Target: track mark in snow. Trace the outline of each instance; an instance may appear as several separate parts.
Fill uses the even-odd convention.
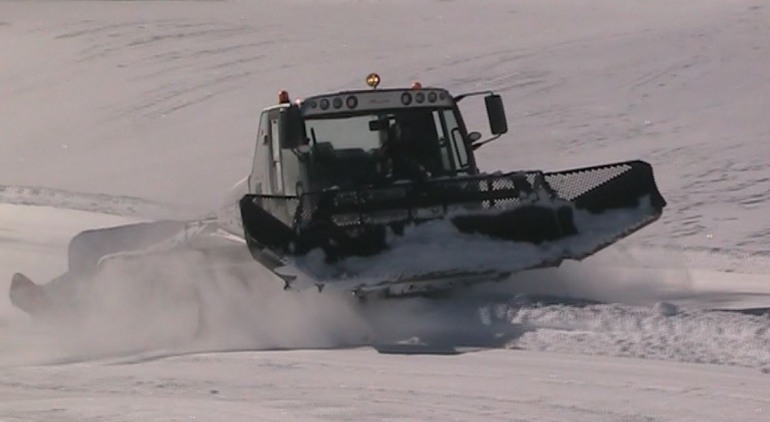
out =
[[[671,315],[667,312],[661,312],[659,308],[633,307],[622,305],[593,305],[580,308],[555,305],[542,307],[510,308],[508,312],[511,322],[522,326],[527,332],[513,343],[520,348],[531,350],[578,353],[597,355],[631,357],[764,368],[770,367],[770,315],[758,316],[729,312],[701,311],[685,311]]]
[[[180,212],[172,206],[134,197],[103,194],[78,193],[60,189],[32,186],[6,185],[0,185],[0,203],[23,205],[46,206],[121,216],[144,217],[163,217],[170,218]]]

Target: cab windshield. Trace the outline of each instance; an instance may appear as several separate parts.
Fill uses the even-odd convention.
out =
[[[359,183],[374,182],[380,178],[401,179],[410,179],[449,176],[470,172],[469,152],[461,133],[458,122],[451,108],[419,109],[384,111],[367,114],[316,116],[306,118],[305,123],[314,175],[325,180],[324,185],[346,186]]]

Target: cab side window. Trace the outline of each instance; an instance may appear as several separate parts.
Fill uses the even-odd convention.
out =
[[[270,176],[272,192],[274,194],[280,194],[284,191],[281,156],[282,154],[280,142],[281,137],[279,119],[279,112],[276,110],[272,110],[269,114],[270,147],[271,151],[270,168]]]

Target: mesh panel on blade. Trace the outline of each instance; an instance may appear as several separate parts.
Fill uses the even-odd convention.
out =
[[[622,175],[632,169],[632,166],[628,164],[620,164],[618,165],[596,167],[571,171],[544,174],[544,177],[549,186],[562,198],[570,201],[575,199],[587,192],[592,190]]]
[[[295,217],[300,204],[300,198],[296,196],[259,195],[255,195],[256,200],[255,201],[259,206],[286,225],[290,227],[294,226],[295,222]]]

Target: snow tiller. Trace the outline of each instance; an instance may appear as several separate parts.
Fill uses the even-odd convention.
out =
[[[582,259],[658,219],[666,203],[655,185],[651,165],[638,160],[556,172],[528,171],[482,174],[475,165],[474,150],[507,131],[501,97],[487,92],[451,97],[446,90],[416,86],[404,89],[350,91],[308,98],[292,105],[287,101],[263,113],[249,195],[242,196],[240,207],[245,239],[253,257],[283,279],[287,288],[336,286],[361,294],[377,291],[395,295],[431,292],[458,285],[505,278],[512,273],[533,268],[559,265],[565,259]],[[482,141],[478,132],[467,133],[456,103],[470,95],[484,95],[493,138]]]

